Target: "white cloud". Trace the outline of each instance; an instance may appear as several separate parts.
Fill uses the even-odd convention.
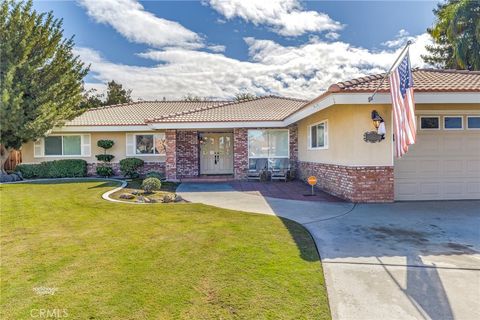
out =
[[[97,22],[107,24],[111,26],[130,41],[138,43],[144,43],[158,48],[166,46],[178,46],[186,48],[198,48],[203,47],[203,41],[199,35],[176,22],[157,17],[153,14],[144,10],[143,6],[135,0],[79,0],[80,5],[86,9],[88,15],[92,17]]]
[[[410,36],[409,32],[404,29],[401,29],[397,34],[393,40],[389,40],[382,43],[382,45],[387,47],[390,48],[398,48],[403,46],[406,45],[407,41],[416,39],[414,38],[416,37]]]
[[[340,34],[335,32],[329,32],[324,36],[328,39],[333,40],[337,40],[340,36]]]
[[[206,0],[205,3],[207,3],[213,8],[228,19],[237,17],[256,25],[260,25],[264,24],[272,28],[272,30],[283,36],[298,36],[310,32],[335,31],[342,29],[343,26],[338,22],[333,20],[325,13],[314,11],[304,11],[301,4],[298,0],[279,0],[275,1],[259,0],[232,0],[228,1],[222,0]]]
[[[86,48],[77,48],[76,53],[80,55],[82,60],[91,64],[92,75],[97,81],[104,82],[114,79],[133,91],[133,97],[146,99],[160,99],[165,96],[169,99],[180,98],[188,93],[204,97],[229,98],[240,92],[245,91],[260,95],[273,94],[302,98],[312,98],[322,93],[330,84],[369,74],[383,72],[389,68],[402,48],[374,52],[342,42],[326,42],[316,39],[298,47],[281,45],[270,40],[262,40],[251,38],[245,38],[249,51],[250,61],[242,61],[230,58],[220,53],[211,53],[179,48],[167,48],[163,50],[151,50],[137,55],[160,62],[157,66],[149,67],[115,64],[105,59],[96,51]],[[420,56],[425,53],[424,45],[431,41],[427,33],[415,37],[415,43],[411,46],[410,55],[413,66],[424,66]]]
[[[210,51],[217,52],[224,52],[226,50],[226,46],[222,45],[211,45],[206,48],[210,50]]]

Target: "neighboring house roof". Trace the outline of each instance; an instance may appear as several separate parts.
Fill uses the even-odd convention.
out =
[[[147,119],[146,122],[162,123],[169,122],[228,122],[259,121],[281,121],[305,105],[306,100],[295,99],[275,96],[265,96],[259,98],[225,103],[201,108],[187,112],[181,112],[160,117]]]
[[[417,92],[476,92],[480,91],[480,71],[454,70],[417,69],[413,69],[414,89]],[[330,86],[327,92],[373,92],[381,82],[385,74],[376,74],[354,79],[349,81],[339,82]],[[390,88],[388,77],[379,88],[378,92],[389,92]]]
[[[122,126],[145,125],[149,122],[215,122],[238,121],[280,121],[301,108],[308,101],[304,100],[271,96],[266,96],[248,100],[236,101],[163,101],[135,102],[90,109],[83,114],[67,123],[65,126]]]

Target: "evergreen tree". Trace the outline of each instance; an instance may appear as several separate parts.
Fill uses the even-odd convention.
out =
[[[32,9],[32,2],[16,2],[8,0],[3,0],[0,5],[0,118],[1,170],[4,174],[4,163],[12,149],[19,149],[23,143],[43,136],[51,129],[78,115],[84,111],[81,105],[83,88],[83,80],[89,69],[71,52],[74,45],[73,38],[66,39],[63,37],[62,20],[54,18],[52,12],[46,13],[39,13]]]
[[[104,104],[105,105],[111,105],[125,103],[132,102],[131,96],[132,90],[128,89],[123,89],[123,88],[122,84],[118,83],[113,80],[109,82],[108,81],[107,87],[106,100]]]
[[[427,50],[430,54],[422,57],[424,61],[436,67],[444,68],[480,70],[480,1],[476,0],[450,0],[445,3],[439,4],[434,11],[436,18],[435,26],[426,30],[434,38],[435,44],[431,46],[427,46]]]

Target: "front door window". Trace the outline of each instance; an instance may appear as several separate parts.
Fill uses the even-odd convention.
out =
[[[233,174],[233,156],[232,133],[201,133],[200,158],[200,174]]]

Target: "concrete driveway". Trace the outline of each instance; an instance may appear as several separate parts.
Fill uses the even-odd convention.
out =
[[[299,222],[309,230],[317,243],[323,265],[333,319],[480,319],[480,201],[416,202],[408,202],[388,204],[360,204],[355,206],[349,203],[300,201],[270,198],[237,191],[227,184],[195,184],[183,183],[177,191],[187,200],[231,209],[282,216]]]

